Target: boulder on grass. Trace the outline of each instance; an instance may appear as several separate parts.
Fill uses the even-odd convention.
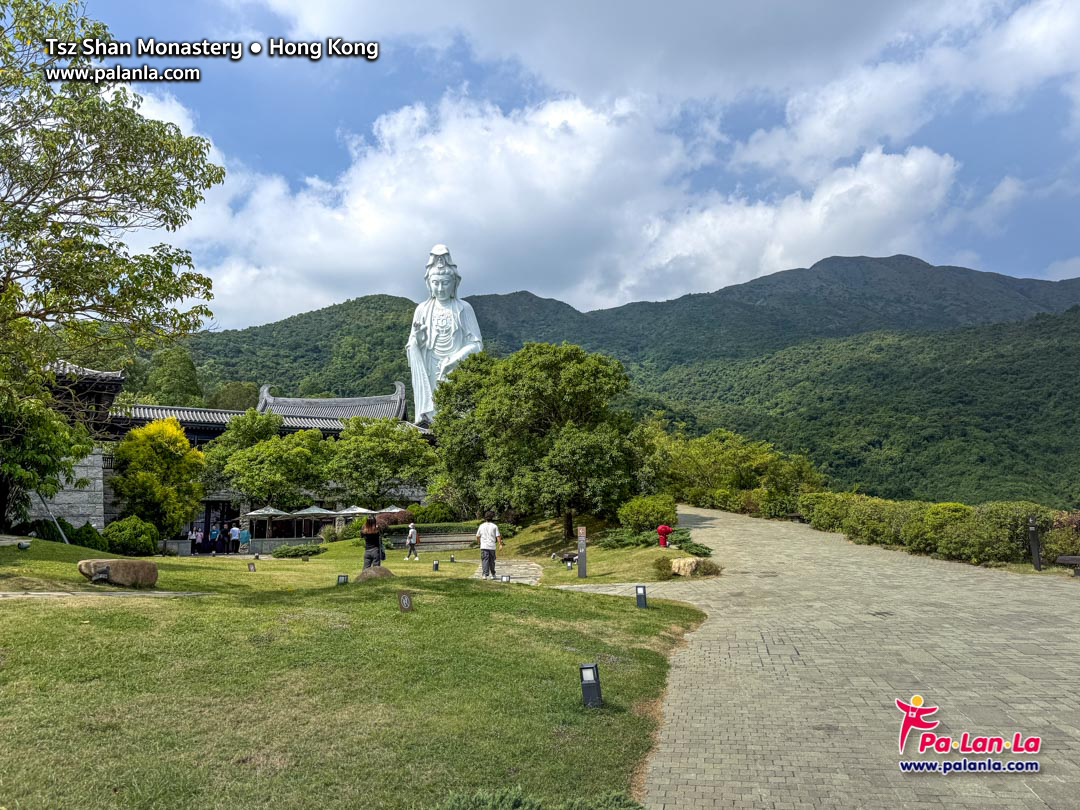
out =
[[[92,582],[107,582],[111,584],[127,587],[151,587],[155,585],[158,577],[158,571],[156,563],[146,560],[114,559],[92,559],[79,561],[78,566],[79,572]]]
[[[697,568],[699,563],[699,559],[695,557],[688,557],[686,558],[676,558],[671,560],[671,568],[674,574],[678,576],[691,576]]]
[[[393,577],[395,575],[388,568],[381,566],[374,566],[364,570],[355,578],[354,582],[361,582],[373,579]]]

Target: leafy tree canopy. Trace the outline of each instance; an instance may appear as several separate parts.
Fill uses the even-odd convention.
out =
[[[559,345],[531,344],[500,361],[483,354],[469,357],[436,392],[437,413],[433,426],[444,459],[438,489],[446,498],[472,504],[473,510],[492,507],[528,513],[543,512],[561,514],[568,534],[575,511],[610,512],[633,491],[638,457],[629,438],[632,424],[628,416],[611,408],[611,402],[628,384],[626,373],[617,361],[568,344]]]
[[[106,26],[83,15],[80,2],[47,3],[42,0],[0,0],[0,351],[0,396],[32,391],[46,378],[52,361],[106,343],[130,340],[145,346],[164,335],[191,333],[210,312],[204,304],[188,302],[211,298],[209,279],[193,271],[189,253],[164,244],[134,253],[124,240],[131,229],[154,228],[173,230],[187,222],[206,190],[223,179],[224,170],[208,161],[209,141],[183,134],[175,125],[142,117],[139,97],[124,87],[80,82],[49,83],[43,69],[88,64],[89,56],[49,56],[42,45],[47,37],[72,42],[89,37],[110,40]]]
[[[272,413],[260,413],[251,407],[246,412],[231,419],[222,435],[208,443],[204,449],[206,460],[206,465],[203,475],[203,482],[207,492],[216,492],[227,488],[230,482],[225,470],[228,461],[239,450],[250,448],[263,441],[278,436],[283,420],[282,416]]]
[[[304,430],[282,437],[276,435],[230,454],[223,470],[230,486],[260,504],[268,504],[289,511],[310,505],[311,499],[321,497],[326,491],[326,466],[332,455],[333,440],[324,440],[319,430]]]
[[[328,469],[329,478],[342,487],[347,500],[380,507],[385,506],[398,486],[427,486],[439,461],[434,450],[418,431],[393,419],[366,420],[356,416],[348,421],[334,446],[333,458]]]
[[[203,494],[200,478],[205,462],[203,454],[192,447],[177,419],[158,420],[128,432],[116,448],[115,457],[116,474],[112,482],[113,490],[124,502],[124,516],[133,515],[154,525],[163,537],[173,536],[196,512]]]

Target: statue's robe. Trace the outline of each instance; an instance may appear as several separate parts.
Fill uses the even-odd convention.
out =
[[[436,299],[432,297],[417,307],[414,313],[407,349],[414,397],[414,418],[418,424],[431,421],[435,411],[433,395],[437,382],[439,364],[445,358],[457,352],[470,343],[476,343],[478,351],[482,350],[482,340],[476,316],[470,304],[456,297],[444,306],[452,315],[452,339],[449,348],[436,346],[437,339],[435,317],[438,308]],[[426,326],[426,339],[418,347],[415,326],[418,322]]]

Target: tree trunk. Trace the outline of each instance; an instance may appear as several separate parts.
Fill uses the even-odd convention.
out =
[[[568,510],[564,514],[563,523],[564,521],[564,540],[572,540],[574,536],[573,517],[573,512]]]
[[[9,505],[11,486],[8,480],[4,477],[0,477],[0,533],[5,533],[9,531],[10,527],[7,514]]]

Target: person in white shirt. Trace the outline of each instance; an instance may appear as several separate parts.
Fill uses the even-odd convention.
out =
[[[489,510],[485,515],[485,522],[478,527],[476,535],[480,542],[483,579],[496,579],[495,565],[497,544],[500,548],[505,546],[498,528],[493,521],[494,513]]]
[[[415,523],[410,523],[406,544],[407,548],[407,554],[404,560],[409,560],[412,555],[418,561],[418,553],[416,547],[418,539],[417,531],[415,527]]]
[[[229,531],[229,546],[228,553],[238,553],[240,542],[240,530],[238,524],[234,524]]]

